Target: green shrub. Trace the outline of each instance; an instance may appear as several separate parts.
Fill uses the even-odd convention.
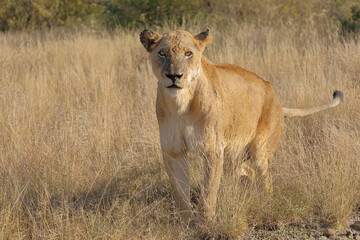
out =
[[[59,26],[67,26],[81,24],[97,18],[103,11],[103,6],[96,3],[89,3],[89,1],[83,0],[34,0],[30,1],[18,0],[0,0],[0,30],[5,31],[11,29],[15,30],[26,29],[37,29],[46,27],[47,28]]]
[[[160,26],[169,19],[181,24],[184,17],[192,17],[198,12],[198,8],[203,1],[181,0],[116,0],[114,1],[108,1],[103,4],[107,7],[104,13],[104,21],[107,26],[111,28],[118,26],[116,25],[129,26],[152,26],[156,25]]]
[[[341,22],[341,29],[343,34],[356,33],[360,32],[360,5],[353,5],[355,6],[351,7],[351,16],[345,17],[340,20]]]

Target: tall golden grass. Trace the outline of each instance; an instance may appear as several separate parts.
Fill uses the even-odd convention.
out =
[[[158,131],[154,108],[156,85],[147,54],[138,40],[138,30],[119,30],[113,34],[81,31],[73,33],[51,31],[35,33],[9,33],[0,35],[0,239],[191,239],[197,237],[197,231],[181,226],[172,198],[171,189],[161,161]],[[207,231],[216,235],[235,237],[256,226],[285,226],[291,224],[318,222],[325,225],[341,228],[360,200],[360,46],[358,40],[342,39],[335,34],[318,34],[314,31],[300,32],[290,29],[233,24],[223,29],[211,28],[215,41],[204,54],[214,62],[234,63],[254,72],[273,84],[284,107],[305,107],[331,100],[333,90],[338,89],[344,92],[344,102],[336,108],[303,118],[286,119],[286,130],[271,167],[274,178],[274,195],[270,198],[228,173],[223,175],[217,210],[217,224]],[[192,172],[193,198],[195,202],[201,179],[198,161],[194,158]],[[202,29],[199,25],[191,24],[185,28],[195,34]],[[168,31],[169,27],[157,31]]]

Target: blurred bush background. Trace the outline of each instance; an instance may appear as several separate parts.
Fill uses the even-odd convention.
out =
[[[211,0],[0,0],[0,31],[17,30],[28,30],[58,27],[71,27],[81,25],[111,29],[121,26],[133,28],[138,27],[147,27],[162,26],[170,21],[180,26],[186,21],[195,21],[219,27],[233,21],[264,25],[289,25],[302,28],[313,24],[318,25],[324,23],[336,26],[342,34],[355,33],[360,30],[360,0],[289,0],[285,1],[279,0],[255,0],[251,1],[241,0],[225,0],[221,1]]]

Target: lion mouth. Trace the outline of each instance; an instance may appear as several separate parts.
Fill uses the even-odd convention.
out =
[[[182,88],[174,84],[171,84],[173,85],[166,87],[169,88],[181,89]]]

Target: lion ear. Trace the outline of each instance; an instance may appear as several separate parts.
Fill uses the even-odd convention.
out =
[[[200,41],[204,41],[209,37],[209,33],[210,31],[207,27],[207,30],[203,32],[202,32],[195,36],[196,39]]]
[[[211,35],[209,34],[210,30],[208,28],[206,31],[202,32],[195,36],[195,39],[198,40],[199,45],[199,49],[203,51],[205,47],[205,45],[211,43]]]
[[[140,40],[142,44],[148,52],[150,52],[156,47],[156,43],[158,42],[160,38],[158,34],[155,32],[149,29],[144,29],[140,34]]]

